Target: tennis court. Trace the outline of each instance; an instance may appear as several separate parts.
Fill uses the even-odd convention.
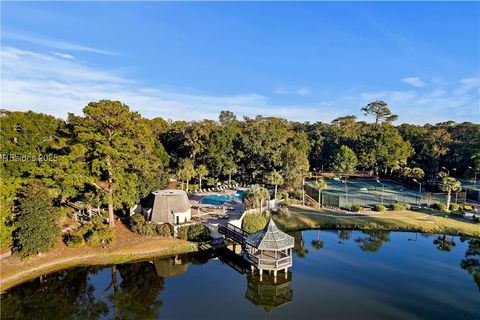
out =
[[[380,183],[373,179],[351,179],[346,181],[336,178],[326,180],[328,188],[322,192],[322,202],[324,206],[329,206],[349,209],[354,204],[358,204],[364,207],[372,207],[376,204],[381,204],[388,205],[394,203],[408,203],[412,205],[426,205],[435,202],[446,202],[446,195],[442,193],[422,193],[421,197],[418,189],[414,189],[392,181],[381,180]],[[306,181],[305,191],[308,196],[318,201],[318,191],[314,185],[316,180]],[[465,193],[452,194],[452,202],[465,202]]]

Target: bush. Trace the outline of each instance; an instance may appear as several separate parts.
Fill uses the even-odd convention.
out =
[[[157,224],[155,228],[158,235],[162,237],[170,237],[172,236],[172,232],[171,229],[168,224]]]
[[[431,208],[436,209],[434,210],[445,211],[446,209],[446,205],[442,203],[435,203],[431,205]]]
[[[459,204],[453,203],[451,203],[450,206],[449,210],[450,209],[452,211],[458,211],[460,207]]]
[[[86,240],[88,245],[96,247],[101,246],[108,245],[112,244],[115,240],[115,230],[110,228],[102,228],[100,229],[95,229],[90,232],[86,235]]]
[[[467,204],[463,204],[462,207],[463,210],[468,211],[472,211],[473,209],[473,207],[472,206]]]
[[[242,221],[242,229],[249,233],[253,233],[261,230],[265,228],[267,222],[266,218],[262,215],[260,214],[253,213],[245,215]]]
[[[210,239],[210,233],[207,227],[202,224],[194,224],[189,226],[187,234],[189,242],[190,241],[205,241]]]
[[[411,210],[411,205],[408,203],[404,203],[403,205],[406,211],[407,210]]]
[[[85,245],[85,241],[83,235],[82,235],[77,232],[72,232],[66,237],[65,242],[66,246],[69,247],[76,248]]]
[[[188,240],[188,234],[189,226],[182,226],[178,228],[178,237],[182,240]]]
[[[373,209],[373,210],[378,212],[382,212],[386,211],[386,207],[384,205],[380,204],[376,204]]]
[[[183,240],[196,241],[205,241],[209,239],[210,239],[210,233],[207,227],[202,224],[195,224],[191,225],[181,226],[178,230],[178,237]]]
[[[356,212],[360,212],[364,209],[363,208],[361,205],[357,204],[352,204],[351,209],[351,211]]]
[[[155,227],[152,223],[146,221],[143,215],[137,213],[132,216],[130,220],[130,228],[132,231],[142,235],[153,235],[157,234],[157,231]]]
[[[396,204],[392,204],[389,206],[392,211],[401,211],[405,210],[405,206],[404,205],[399,203],[394,203]]]

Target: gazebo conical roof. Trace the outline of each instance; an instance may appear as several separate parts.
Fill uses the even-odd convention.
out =
[[[294,237],[293,237],[278,229],[278,228],[271,218],[266,227],[262,230],[255,233],[249,235],[246,240],[247,244],[260,250],[271,250],[278,251],[294,247]]]

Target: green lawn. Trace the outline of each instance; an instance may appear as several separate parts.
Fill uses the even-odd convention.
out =
[[[324,210],[318,210],[308,207],[294,205],[289,207],[290,215],[276,216],[275,221],[283,230],[288,231],[312,229],[344,229],[377,230],[406,231],[458,235],[480,238],[480,224],[454,217],[447,216],[445,217],[420,212],[408,211],[402,211],[379,213],[357,214],[345,214]]]

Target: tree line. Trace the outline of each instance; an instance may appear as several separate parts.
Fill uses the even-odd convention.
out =
[[[297,196],[303,179],[310,171],[331,170],[349,172],[356,170],[366,170],[386,176],[399,177],[407,171],[422,169],[427,177],[433,177],[445,166],[458,176],[473,174],[470,168],[480,169],[480,125],[470,122],[458,123],[450,121],[433,125],[393,124],[397,118],[384,101],[375,101],[362,108],[363,113],[372,116],[373,122],[360,121],[354,116],[340,117],[330,122],[301,123],[280,118],[259,116],[238,118],[231,111],[221,111],[218,120],[186,121],[171,121],[160,118],[148,119],[118,101],[103,100],[89,103],[83,110],[83,115],[69,114],[66,120],[39,113],[1,111],[1,184],[2,246],[9,243],[22,208],[30,205],[28,191],[44,195],[46,190],[49,198],[57,206],[70,200],[80,198],[88,207],[108,209],[110,226],[114,225],[114,212],[124,211],[136,204],[153,190],[167,187],[171,178],[181,182],[182,188],[201,188],[200,184],[212,186],[218,182],[265,183]]]

